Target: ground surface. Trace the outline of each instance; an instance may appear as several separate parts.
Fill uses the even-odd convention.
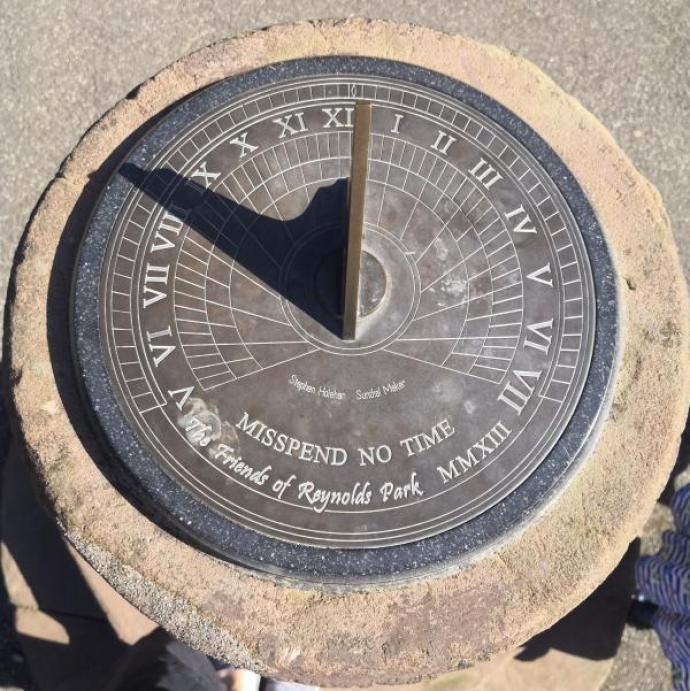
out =
[[[505,46],[533,61],[576,97],[606,125],[638,167],[660,189],[671,217],[686,271],[690,276],[690,200],[686,182],[690,169],[690,82],[686,71],[690,60],[690,4],[687,0],[583,2],[545,0],[480,3],[443,0],[398,0],[397,4],[351,0],[347,4],[326,0],[277,1],[237,0],[231,3],[208,0],[186,3],[160,1],[103,3],[93,0],[30,0],[22,4],[0,0],[0,45],[4,46],[0,69],[0,170],[4,176],[0,191],[0,295],[4,295],[13,252],[32,207],[79,136],[99,115],[148,76],[187,52],[218,39],[272,23],[353,14],[415,22]],[[668,667],[659,655],[653,635],[629,629],[606,691],[634,690],[645,691],[669,689]],[[20,659],[4,628],[8,612],[0,605],[0,687],[23,686]],[[657,525],[664,521],[662,510]]]

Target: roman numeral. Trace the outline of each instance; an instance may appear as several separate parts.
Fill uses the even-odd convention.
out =
[[[390,130],[391,133],[397,134],[399,133],[399,129],[401,122],[404,118],[404,114],[400,113],[395,113],[394,115],[395,121],[393,126]]]
[[[532,222],[530,216],[526,214],[524,208],[521,204],[519,207],[510,212],[505,214],[506,219],[511,219],[517,216],[521,216],[516,225],[513,226],[512,231],[515,233],[525,233],[536,234],[536,228],[531,224]]]
[[[143,293],[142,303],[144,309],[167,297],[167,292],[165,292],[168,282],[170,265],[160,266],[154,265],[147,263],[145,271]],[[162,291],[156,286],[164,286]]]
[[[168,395],[172,398],[175,403],[177,408],[182,411],[185,404],[194,391],[194,386],[189,386],[191,387],[187,387],[175,390],[168,390]]]
[[[154,332],[146,331],[146,338],[149,350],[153,356],[154,364],[156,368],[175,350],[176,346],[170,343],[155,343],[159,339],[172,338],[172,331],[170,325],[166,329]]]
[[[489,440],[494,446],[494,450],[504,441],[511,432],[500,420],[492,428],[485,436],[484,438]]]
[[[220,176],[220,172],[209,172],[207,169],[207,162],[203,161],[199,166],[191,175],[191,179],[198,178],[202,178],[204,186],[207,190],[210,185],[213,182]]]
[[[229,143],[240,147],[241,150],[239,158],[245,158],[248,154],[253,152],[258,149],[258,146],[250,144],[247,140],[248,133],[246,132],[241,133],[241,134],[229,141]]]
[[[496,399],[505,403],[512,408],[520,415],[534,391],[534,388],[541,375],[541,371],[537,372],[531,371],[519,371],[517,370],[512,373],[515,377],[516,383],[508,382],[502,392]],[[534,385],[528,383],[528,379],[534,380]]]
[[[527,335],[524,342],[524,347],[527,347],[535,349],[544,353],[548,353],[552,340],[553,318],[551,320],[530,325],[527,325],[527,329],[536,337],[536,340],[532,340],[530,335]]]
[[[500,420],[478,441],[466,450],[465,457],[458,455],[448,462],[445,467],[441,466],[437,466],[437,470],[445,484],[461,475],[470,471],[484,459],[494,453],[508,437],[511,432]]]
[[[281,118],[277,118],[271,121],[281,126],[282,130],[279,136],[280,139],[302,132],[306,132],[308,128],[306,126],[303,117],[305,112],[298,112],[296,113],[289,114]],[[295,122],[295,127],[290,123]]]
[[[488,163],[485,159],[481,158],[479,162],[468,172],[487,189],[488,189],[499,180],[503,177],[501,174],[497,172],[495,168]]]
[[[174,242],[169,239],[166,235],[178,236],[183,226],[182,216],[184,218],[184,211],[173,206],[170,210],[166,210],[160,220],[159,226],[152,241],[151,250],[153,252],[169,249],[174,247]]]
[[[434,143],[430,147],[435,150],[444,155],[448,154],[449,147],[458,140],[454,137],[441,130],[438,130],[438,135]]]
[[[539,283],[553,287],[553,282],[551,276],[551,267],[549,262],[547,264],[531,273],[527,274],[527,278]]]
[[[334,126],[337,128],[352,127],[352,116],[354,109],[353,107],[348,107],[346,108],[340,107],[334,108],[323,108],[320,110],[329,117],[323,128],[330,128]],[[341,121],[341,116],[344,118]]]

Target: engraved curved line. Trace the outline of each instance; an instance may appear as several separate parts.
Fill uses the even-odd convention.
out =
[[[233,383],[238,380],[246,378],[280,365],[296,360],[320,351],[316,348],[315,348],[306,352],[260,368],[260,369],[238,376],[231,382],[222,382],[216,385],[207,388],[204,390],[209,391],[229,383]],[[299,341],[295,343],[305,343],[305,341]]]
[[[219,360],[221,361],[202,365],[197,365],[193,367],[190,366],[193,370],[195,372],[199,370],[206,369],[213,367],[224,367],[224,373],[228,373],[227,364],[230,362],[225,360],[221,359]],[[214,357],[212,354],[206,357]],[[241,360],[236,360],[233,362],[240,361]],[[245,359],[251,359],[250,357]],[[211,376],[216,376],[215,374]]]
[[[194,368],[187,358],[187,354],[183,336],[192,334],[180,330],[180,323],[197,323],[204,324],[209,332],[200,334],[211,338],[212,344],[207,344],[207,347],[215,348],[215,353],[210,357],[216,357],[225,368],[225,373],[232,374],[227,366],[222,364],[223,359],[219,349],[215,343],[215,339],[209,323],[206,300],[206,282],[208,278],[208,261],[204,263],[205,274],[198,272],[182,263],[179,259],[179,254],[183,251],[199,261],[199,259],[184,249],[185,243],[189,238],[189,226],[187,226],[182,239],[174,268],[172,285],[173,285],[172,299],[174,324],[179,340],[182,353],[193,376],[199,386],[203,389],[203,385]],[[178,280],[184,281],[200,290],[203,296],[204,312],[206,318],[205,322],[191,320],[178,317],[178,309],[182,307],[178,304],[175,286]],[[198,274],[205,279],[202,286],[178,277],[179,267]],[[161,210],[165,209],[162,204]],[[233,325],[227,328],[234,328]]]
[[[501,384],[504,381],[517,353],[517,347],[524,325],[524,292],[521,288],[519,297],[520,299],[520,306],[519,311],[522,316],[518,331],[516,343],[511,357],[508,364],[505,368],[504,375],[500,380]],[[495,301],[495,294],[500,291],[494,291],[491,297],[492,299],[491,318],[486,336],[491,334],[493,329],[497,328],[502,325],[493,325],[494,316],[500,316],[501,313],[495,313],[494,310],[497,304],[502,304],[508,301],[508,299],[504,299],[500,301]],[[493,275],[493,271],[499,264],[491,267],[490,277],[492,286],[500,279],[514,272],[514,270],[504,273],[496,277]],[[476,365],[480,355],[486,348],[486,338],[485,338],[474,362],[470,369],[477,367],[485,367],[482,365]],[[516,256],[517,268],[519,275],[517,283],[522,286],[524,284],[521,265]],[[513,255],[515,255],[515,248],[513,243]]]
[[[390,174],[393,167],[393,158],[396,142],[403,141],[403,149],[398,160],[401,161],[406,147],[406,142],[396,138],[390,138],[378,133],[372,133],[372,142],[378,137],[381,141],[381,152],[377,160],[381,161],[385,142],[389,139],[392,139],[392,143],[390,149],[390,156],[386,168],[386,174],[385,179],[383,182],[383,190],[377,215],[376,226],[380,228],[381,218],[385,204],[385,200],[386,192],[389,186],[390,178]]]
[[[220,256],[215,253],[216,245],[212,244],[210,249],[204,246],[192,237],[187,234],[185,240],[194,244],[209,255],[211,259],[212,258],[224,264],[227,268],[232,269],[232,264]]]
[[[478,379],[485,382],[495,384],[497,383],[492,380],[473,373],[455,369],[445,365],[422,359],[390,349],[390,347],[387,347],[382,350],[396,356],[402,357],[408,359],[460,375]]]
[[[457,210],[448,220],[444,222],[442,227],[415,261],[415,264],[419,262],[436,240],[462,210],[461,205],[455,201],[455,197],[467,181],[467,179],[460,170],[451,164],[444,162],[444,169],[438,177],[437,183],[447,169],[451,167],[453,171],[446,186],[442,189],[428,178],[424,178],[419,174],[419,170],[413,170],[411,166],[417,151],[423,151],[427,154],[422,148],[403,140],[403,149],[395,163],[393,161],[393,145],[391,148],[391,158],[386,162],[381,158],[371,157],[372,161],[385,164],[387,172],[385,181],[371,179],[372,182],[382,185],[381,206],[376,226],[380,225],[380,217],[384,204],[385,195],[388,189],[394,189],[414,197],[416,201],[415,208],[421,204],[442,221],[436,212],[436,207],[444,197],[453,202]],[[439,199],[432,209],[421,200],[421,193],[408,191],[407,184],[410,174],[416,177],[424,183],[423,191],[428,186],[433,187],[439,194]],[[394,167],[405,172],[405,177],[400,186],[392,185],[389,180],[391,171]],[[455,177],[462,177],[460,185],[453,195],[448,195],[446,191]],[[405,150],[408,145],[413,149],[413,155],[408,165],[404,166],[402,162]],[[394,146],[399,140],[380,133],[381,141],[392,140]],[[437,157],[434,165],[441,160]]]
[[[225,346],[240,346],[243,344],[239,341],[233,341],[235,342],[230,342],[202,343],[192,343],[184,344],[185,349],[191,348],[206,347],[214,347],[215,344],[220,347]],[[209,333],[204,332],[178,332],[179,333],[185,333],[185,335],[212,335]],[[188,356],[191,357],[197,357],[195,356]],[[206,354],[208,356],[212,354]]]
[[[264,176],[260,174],[254,160],[260,155],[266,163],[269,172],[272,172],[272,169],[265,154],[271,152],[275,160],[278,173],[274,173],[269,179],[273,179],[279,175],[282,179],[285,189],[290,189],[285,176],[285,172],[279,163],[275,150],[279,145],[277,144],[269,149],[254,156],[250,161],[254,166],[259,180],[264,180]],[[291,243],[295,240],[287,224],[274,199],[269,187],[266,184],[262,183],[268,197],[271,201],[281,223]],[[287,160],[290,160],[283,143],[283,147]],[[256,191],[257,187],[255,186],[252,192]]]
[[[493,304],[494,306],[515,300],[523,298],[522,292],[521,294],[498,300],[494,301]],[[509,286],[505,286],[496,290],[495,292],[499,292],[507,288],[512,287],[517,284],[510,284]]]
[[[503,227],[504,231],[505,230],[505,226],[503,222],[500,217],[501,216],[496,215],[498,216],[489,223],[478,233],[478,237],[480,237],[492,227],[496,222],[500,222]],[[500,233],[495,236],[493,237],[497,237]]]
[[[308,205],[310,201],[309,195],[307,191],[308,184],[304,172],[304,164],[299,150],[298,141],[304,141],[293,139],[292,138],[283,143],[285,151],[286,158],[289,162],[291,158],[287,150],[287,144],[293,144],[298,163],[296,167],[299,171],[302,179],[302,188],[304,192],[305,200]],[[309,156],[308,147],[307,148],[307,160],[309,160]],[[286,183],[286,188],[288,187]]]
[[[196,261],[205,266],[207,262],[206,262],[190,252],[184,249],[184,246],[181,246],[178,254],[178,258],[180,254],[184,254],[190,257]],[[186,267],[190,269],[192,268],[190,267]],[[187,266],[185,265],[183,264],[183,266]]]
[[[178,322],[194,323],[197,324],[215,326],[237,330],[237,328],[235,325],[223,323],[215,322],[208,320],[196,320],[187,318],[177,317],[175,314],[175,321]],[[180,309],[176,305],[176,309]]]
[[[476,254],[484,249],[482,246],[480,246],[468,255],[464,257],[458,262],[444,273],[422,288],[420,292],[423,293],[432,287],[453,271],[462,265]],[[470,280],[468,277],[468,281]]]
[[[495,345],[490,347],[495,350],[500,349],[512,351],[515,349],[515,345],[509,346],[505,346]],[[468,353],[460,351],[458,352],[453,352],[453,354],[468,357],[475,357],[474,353]],[[483,357],[491,357],[489,356],[480,356]]]
[[[218,280],[196,270],[184,264],[178,260],[177,265],[202,277],[205,282],[209,281],[221,286],[225,288],[226,284]],[[182,280],[192,285],[196,285],[198,288],[202,289],[205,296],[205,284],[196,284],[191,281],[186,281],[180,278],[179,280]],[[177,279],[177,275],[175,275],[174,279]]]
[[[279,302],[282,301],[281,297],[274,291],[266,286],[257,281],[238,267],[236,262],[235,265],[231,269],[239,274],[244,278],[263,290]]]
[[[206,299],[196,296],[190,294],[180,290],[174,287],[174,292],[179,295],[195,300],[220,307],[230,310],[232,309],[229,305],[216,301],[206,298]],[[180,308],[189,309],[195,309],[185,306],[179,305]]]
[[[455,341],[459,338],[455,336],[451,336],[449,337],[401,337],[395,340],[398,342],[406,342],[429,341]]]
[[[469,282],[491,271],[492,265],[490,264],[487,268],[467,278]],[[500,266],[510,260],[515,259],[515,255],[511,255],[497,264],[493,265],[493,268]],[[507,272],[496,278],[496,280],[501,277],[518,270],[518,266],[514,269],[512,269]]]
[[[469,367],[470,372],[476,364],[478,356],[486,348],[486,341],[491,338],[490,334],[493,327],[490,320],[489,326],[482,337],[482,343],[477,354],[458,351],[457,348],[461,340],[476,340],[478,337],[468,337],[462,338],[462,331],[448,356],[444,359],[443,365],[449,360],[452,355],[461,355],[469,357],[475,357],[473,362]],[[494,290],[493,290],[481,297],[486,297],[490,295],[492,299],[492,314],[496,304],[508,302],[516,298],[514,297],[508,298],[498,301],[494,300],[495,294],[518,285],[522,286],[521,280],[515,282]],[[492,287],[494,281],[514,273],[515,269],[503,273],[500,277],[492,278]],[[512,346],[503,346],[513,350],[513,357],[517,346],[517,342]],[[476,318],[471,318],[465,321],[472,321]],[[519,296],[522,300],[522,289]],[[500,266],[502,262],[494,266]],[[488,269],[491,271],[491,264]],[[492,315],[491,320],[494,320]]]
[[[521,284],[520,282],[516,282],[503,287],[494,291],[492,290],[486,293],[475,296],[470,298],[466,298],[462,301],[419,316],[414,318],[412,322],[418,321],[428,317],[437,315],[447,310],[450,310],[480,299],[491,296],[495,293]],[[484,315],[481,317],[468,318],[467,321],[475,320],[479,318],[486,318],[491,315]],[[492,314],[491,316],[499,316],[510,312],[501,312],[503,313]]]
[[[474,225],[477,225],[481,219],[485,216],[491,211],[496,211],[495,206],[489,201],[488,197],[484,197],[489,204],[489,205],[481,215],[477,217],[474,221]],[[497,213],[497,217],[480,232],[479,237],[483,233],[497,221],[501,220],[499,215]]]
[[[423,151],[422,159],[413,173],[423,180],[423,184],[421,189],[416,196],[416,200],[413,206],[403,229],[398,239],[402,241],[417,208],[420,202],[426,188],[430,183],[429,178],[423,178],[419,173],[426,159],[427,155],[431,155],[427,151]],[[412,162],[417,151],[415,151],[408,168],[407,173],[412,172]],[[407,174],[402,184],[403,190],[407,182]]]
[[[477,368],[481,368],[493,371],[503,372],[504,374],[505,370],[504,368],[494,367],[486,365],[482,365],[475,364],[472,369]]]
[[[268,250],[258,238],[251,230],[254,224],[250,227],[245,226],[239,218],[237,214],[237,210],[231,212],[223,226],[217,231],[219,236],[221,236],[232,244],[235,244],[225,230],[230,223],[234,220],[244,231],[240,244],[236,246],[238,253],[241,245],[245,242],[247,236],[251,237],[255,243],[272,263],[279,269],[280,265]],[[231,195],[232,193],[223,181],[217,187],[224,186]],[[283,224],[284,222],[282,218],[278,220]],[[234,177],[234,173],[229,174]],[[270,193],[268,193],[270,198]]]
[[[193,355],[188,355],[186,356],[188,360],[198,359],[203,358],[215,358],[217,357],[215,353],[211,352],[212,353],[204,353]]]
[[[496,356],[492,356],[479,354],[476,357],[478,360],[479,358],[491,360],[508,361],[508,362],[512,361],[512,357],[510,358],[505,358]]]
[[[238,183],[238,187],[244,196],[238,200],[233,200],[233,202],[239,206],[247,202],[255,209],[258,216],[265,215],[266,210],[270,208],[275,208],[277,211],[277,203],[285,197],[293,194],[296,189],[300,189],[298,185],[294,189],[290,187],[284,177],[284,173],[299,167],[302,178],[306,182],[302,169],[304,165],[304,163],[298,155],[299,163],[290,165],[286,168],[263,179],[261,185],[255,185],[249,190],[245,189],[242,185]],[[267,196],[271,201],[260,212],[251,199],[251,195],[259,188],[265,187]],[[266,186],[269,181],[278,177],[280,175],[283,179],[286,192],[277,198],[273,197],[270,191]],[[243,169],[244,164],[243,164],[237,168],[226,176],[225,178],[216,188],[223,187],[233,196],[234,196],[232,192],[228,187],[225,181],[229,176],[236,180],[235,173]],[[258,242],[257,238],[251,230],[254,224],[259,221],[259,217],[248,227],[242,226],[245,231],[245,238],[248,233],[254,240]],[[282,301],[278,296],[273,296],[280,300],[281,308],[287,320],[287,316],[285,313],[285,307]],[[289,163],[292,163],[291,159],[288,154],[287,150],[283,149]],[[240,271],[241,275],[250,280],[250,277]],[[281,225],[285,226],[285,222],[281,217],[280,221]],[[340,157],[338,158],[341,168],[342,166],[342,161]],[[307,141],[306,136],[298,139]],[[224,231],[219,234],[220,235],[226,236]],[[277,143],[271,150],[275,149],[278,145]],[[251,178],[247,175],[247,179],[251,182]],[[322,136],[328,136],[326,135],[317,135],[317,137]],[[334,160],[329,155],[329,160]],[[262,245],[262,249],[266,250]],[[325,180],[320,181],[325,183]],[[330,144],[329,146],[329,153],[330,151]],[[309,161],[311,164],[313,161]]]
[[[439,231],[429,243],[415,261],[415,264],[418,264],[441,235],[444,231],[448,229],[451,222],[455,219],[458,214],[463,212],[458,208],[456,212],[445,222]],[[457,241],[454,237],[453,239],[457,245]],[[445,194],[443,191],[441,195]],[[387,184],[386,188],[387,190],[388,186]],[[478,248],[478,250],[482,248]]]
[[[510,310],[493,314],[480,316],[471,318],[466,321],[475,321],[481,319],[488,318],[492,318],[495,316],[501,316],[509,314],[520,313],[522,312],[522,308]],[[496,328],[509,326],[516,325],[522,325],[522,322],[516,322],[509,324],[501,324],[495,325]]]
[[[210,260],[211,254],[207,252],[207,259],[205,265],[204,277],[203,294],[204,301],[206,312],[206,317],[212,341],[214,345],[219,359],[225,368],[225,374],[235,377],[234,373],[225,360],[217,344],[215,336],[211,327],[214,325],[209,319],[208,311],[207,290],[207,284],[209,277]],[[195,371],[193,376],[197,377],[199,383],[203,388],[202,380],[198,376]],[[238,332],[233,315],[233,321],[232,328]],[[184,242],[181,246],[181,250],[184,251]],[[186,357],[186,352],[183,345],[183,352]],[[222,373],[217,373],[216,377]],[[177,277],[177,268],[175,274]],[[208,379],[208,376],[203,379]],[[188,363],[190,367],[192,365]]]
[[[175,305],[175,310],[188,310],[198,312],[203,314],[207,314],[206,310],[204,309],[197,308],[184,305]]]
[[[243,314],[261,319],[283,325],[290,327],[291,326],[289,323],[273,318],[236,307],[230,307],[231,310],[239,312]]]
[[[247,346],[244,341],[242,334],[238,328],[237,330],[237,336],[241,345],[251,358],[253,360],[259,371],[261,370],[261,365]],[[228,283],[226,287],[227,295],[230,307],[233,308],[232,299],[232,290],[231,288],[233,275],[233,271],[236,270],[236,262],[233,261],[230,271]],[[225,384],[231,382],[227,381],[225,382],[220,382],[219,385]],[[232,374],[236,377],[235,373]]]
[[[449,167],[454,171],[444,189],[442,190],[435,184],[430,182],[430,178],[421,178],[418,171],[413,171],[412,166],[415,156],[420,147],[410,144],[413,149],[413,154],[411,159],[407,166],[403,168],[402,159],[402,154],[395,164],[392,163],[392,154],[391,160],[388,165],[394,165],[400,169],[405,171],[405,177],[401,187],[393,186],[389,184],[384,184],[383,197],[389,186],[404,193],[412,194],[406,190],[406,184],[410,174],[412,174],[424,181],[422,192],[430,185],[436,189],[440,194],[434,209],[432,209],[422,202],[421,193],[414,194],[415,204],[412,214],[417,207],[421,203],[433,213],[441,220],[435,209],[444,197],[453,202],[457,210],[450,219],[444,223],[442,228],[426,247],[422,254],[414,263],[418,263],[441,234],[461,212],[465,217],[467,213],[463,211],[462,206],[470,197],[474,191],[480,195],[480,199],[475,206],[476,207],[483,200],[487,202],[488,206],[486,211],[480,217],[493,210],[496,214],[496,218],[486,225],[484,229],[478,232],[477,231],[474,223],[468,218],[470,226],[459,238],[453,238],[459,249],[459,241],[472,230],[478,238],[499,220],[503,227],[502,231],[491,238],[489,242],[494,240],[507,230],[502,222],[498,213],[493,205],[480,189],[470,181],[471,189],[463,200],[459,204],[455,199],[468,180],[468,179],[457,167],[445,162],[443,170],[437,181],[438,182]],[[489,265],[488,269],[490,272],[491,268],[489,257],[505,248],[509,244],[513,245],[513,255],[515,257],[513,241],[509,239],[509,243],[507,243],[490,254],[486,254],[486,243],[482,242],[480,247],[469,255],[447,272],[448,273],[459,266],[465,261],[473,256],[479,251],[483,251]],[[462,178],[458,189],[451,195],[447,195],[447,190],[453,180],[456,176]],[[495,267],[499,266],[512,257],[510,257],[495,265]],[[384,163],[383,160],[371,158],[379,162]],[[468,278],[469,281],[481,274]],[[426,290],[430,286],[426,286],[422,291]],[[389,138],[385,135],[380,135],[384,138]],[[422,164],[428,151],[422,159]],[[441,160],[436,157],[437,161]]]
[[[242,341],[246,345],[287,345],[302,344],[306,345],[308,342],[304,340],[272,340],[268,341]]]

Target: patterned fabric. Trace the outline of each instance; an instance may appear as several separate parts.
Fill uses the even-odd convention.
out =
[[[658,608],[652,620],[663,650],[673,665],[673,680],[675,691],[690,691],[690,484],[680,489],[674,496],[671,507],[677,532],[668,531],[663,534],[662,547],[656,555],[641,558],[636,565],[636,580],[642,595],[647,599],[657,604]]]

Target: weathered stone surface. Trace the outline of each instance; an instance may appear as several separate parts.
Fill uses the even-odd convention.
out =
[[[612,664],[612,660],[589,660],[553,650],[538,660],[529,663],[518,661],[516,652],[501,653],[489,662],[481,663],[471,668],[450,673],[425,681],[411,685],[370,687],[367,691],[504,691],[509,688],[515,691],[551,691],[562,687],[563,679],[568,679],[568,691],[598,691],[604,682]],[[349,691],[337,688],[333,691]]]
[[[610,572],[644,522],[671,469],[688,407],[688,326],[685,288],[667,218],[656,191],[641,177],[600,124],[530,63],[494,47],[407,25],[349,20],[342,22],[305,23],[257,32],[201,50],[165,69],[111,111],[88,132],[63,167],[33,216],[15,272],[10,318],[9,357],[12,398],[18,425],[48,500],[71,543],[127,599],[174,634],[209,653],[269,675],[320,684],[354,685],[409,682],[471,663],[505,650],[552,624],[585,597]],[[611,412],[586,463],[559,496],[537,519],[493,548],[476,555],[458,570],[421,581],[358,589],[307,587],[252,574],[203,554],[162,532],[119,495],[99,469],[100,450],[84,421],[71,373],[67,320],[70,271],[78,239],[96,195],[136,130],[185,94],[221,78],[277,60],[338,53],[361,54],[415,63],[459,78],[501,102],[540,133],[580,181],[605,230],[619,275],[623,338],[620,364]]]
[[[12,606],[26,610],[41,610],[46,613],[57,613],[90,620],[107,620],[122,643],[132,644],[152,631],[155,625],[114,591],[65,540],[49,515],[38,502],[29,477],[30,471],[21,449],[13,445],[8,454],[3,471],[0,496],[0,524],[2,528],[2,541],[0,545],[0,564],[5,584]]]

